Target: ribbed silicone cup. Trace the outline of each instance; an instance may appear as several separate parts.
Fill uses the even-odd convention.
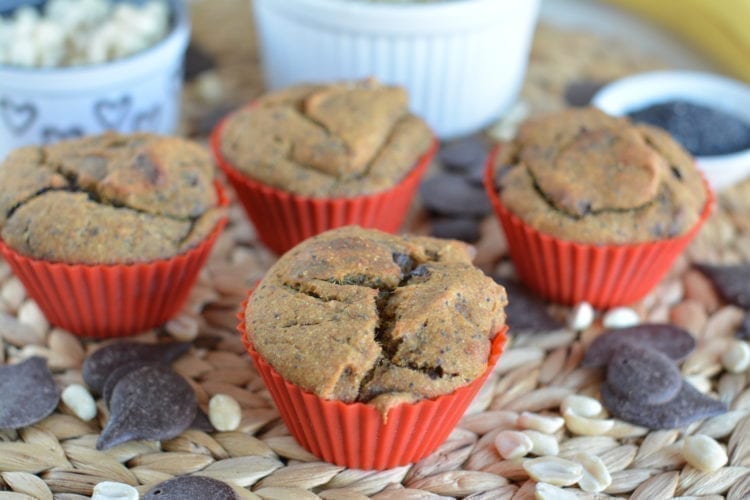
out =
[[[422,155],[413,169],[397,184],[389,189],[371,194],[347,198],[316,198],[303,196],[271,187],[251,179],[237,169],[226,159],[221,151],[221,135],[226,122],[226,117],[213,131],[210,141],[215,160],[237,193],[238,198],[254,226],[261,241],[276,254],[282,254],[303,240],[330,229],[348,225],[357,225],[367,228],[372,228],[394,233],[400,228],[422,177],[437,151],[438,143],[434,140],[429,150]]]
[[[491,152],[487,160],[484,179],[485,189],[506,236],[511,258],[521,281],[532,290],[548,300],[563,304],[573,305],[586,300],[598,309],[634,303],[644,297],[666,274],[677,257],[695,236],[711,212],[714,202],[714,195],[707,182],[703,180],[708,198],[698,221],[688,232],[679,237],[642,243],[619,245],[603,245],[583,244],[559,239],[541,232],[526,223],[504,206],[495,187],[492,169],[501,146],[496,146]]]
[[[238,329],[244,344],[273,399],[284,423],[299,444],[316,456],[328,462],[350,468],[383,470],[415,462],[432,453],[450,434],[492,371],[506,344],[507,325],[498,331],[493,340],[486,370],[480,377],[450,394],[416,402],[400,404],[388,411],[386,422],[374,406],[361,403],[349,403],[321,398],[287,381],[257,353],[249,339],[245,326],[245,312],[249,296],[241,306]]]
[[[142,263],[105,265],[71,264],[34,259],[21,254],[0,241],[0,252],[24,286],[29,296],[35,300],[49,322],[82,337],[107,338],[131,335],[162,324],[179,311],[186,299],[215,242],[227,221],[225,216],[200,244],[181,254],[171,258]],[[220,184],[215,183],[220,205],[226,206],[228,201]]]

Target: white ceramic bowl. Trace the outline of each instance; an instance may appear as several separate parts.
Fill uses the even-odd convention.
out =
[[[663,71],[645,73],[618,80],[602,88],[594,97],[592,101],[593,105],[612,115],[622,116],[650,105],[672,100],[684,100],[703,105],[727,112],[750,124],[750,87],[746,84],[715,74],[683,71]],[[730,154],[713,156],[696,157],[697,165],[704,173],[714,189],[719,190],[730,186],[750,175],[750,149]]]
[[[373,76],[384,82],[408,87],[413,110],[427,120],[441,138],[451,138],[472,133],[492,123],[514,102],[525,74],[530,44],[538,14],[539,0],[458,0],[394,5],[363,0],[254,0],[254,9],[267,87],[275,89],[302,82],[324,82]]]
[[[190,30],[187,10],[182,0],[169,0],[172,12],[172,28],[168,35],[153,47],[132,56],[103,64],[61,68],[23,68],[0,65],[0,161],[11,150],[22,145],[48,143],[62,139],[97,133],[112,129],[124,132],[141,131],[169,134],[175,131],[178,123],[182,82],[182,67]]]

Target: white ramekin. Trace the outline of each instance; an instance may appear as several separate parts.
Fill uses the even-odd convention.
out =
[[[409,89],[413,111],[425,118],[441,138],[451,138],[472,133],[496,120],[515,100],[525,74],[531,40],[539,9],[539,0],[457,0],[395,5],[364,0],[254,0],[253,4],[266,82],[268,88],[275,89],[302,82],[321,82],[373,76],[386,83],[403,85]]]
[[[622,116],[650,105],[673,100],[685,100],[727,112],[750,124],[750,85],[715,74],[685,71],[659,71],[639,74],[618,80],[602,88],[593,98],[592,104],[611,115]],[[750,149],[725,155],[696,157],[696,163],[716,191],[727,188],[750,175]]]
[[[171,30],[167,37],[149,49],[129,57],[102,64],[61,68],[21,68],[0,65],[0,161],[10,150],[23,145],[49,143],[62,139],[114,130],[125,132],[144,131],[167,134],[175,132],[178,124],[182,83],[183,60],[189,37],[190,26],[186,6],[182,0],[169,0],[173,17]]]

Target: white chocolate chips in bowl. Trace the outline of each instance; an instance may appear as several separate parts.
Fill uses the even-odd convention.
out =
[[[169,6],[165,0],[148,0],[142,3],[114,2],[107,0],[50,0],[40,9],[24,5],[5,17],[0,17],[0,64],[12,66],[33,67],[61,67],[97,64],[133,55],[154,45],[164,38],[169,30]]]

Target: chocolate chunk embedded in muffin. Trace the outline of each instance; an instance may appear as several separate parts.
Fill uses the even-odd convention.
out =
[[[504,307],[507,303],[504,289],[471,264],[472,247],[456,241],[422,237],[402,237],[356,227],[346,227],[323,233],[302,243],[287,253],[270,269],[253,294],[246,311],[246,328],[256,351],[288,381],[323,398],[375,404],[384,415],[391,406],[450,393],[480,376],[487,367],[492,337],[505,323]]]
[[[418,160],[431,146],[432,134],[423,121],[408,112],[407,92],[399,87],[385,86],[371,80],[327,85],[301,85],[269,94],[229,117],[221,133],[221,152],[235,168],[252,179],[267,185],[300,195],[315,197],[350,197],[383,191],[397,184],[414,167]]]
[[[31,258],[75,264],[106,264],[144,262],[175,256],[191,248],[207,237],[222,215],[214,183],[213,165],[208,154],[198,145],[182,139],[145,134],[124,135],[107,133],[42,147],[28,147],[13,152],[0,167],[0,236],[9,247]]]
[[[569,110],[529,120],[522,125],[515,140],[503,147],[495,163],[495,180],[503,204],[526,223],[545,233],[564,240],[594,244],[627,244],[671,238],[685,234],[699,219],[707,200],[706,190],[691,156],[664,131],[647,125],[634,125],[626,119],[609,116],[593,108]]]

